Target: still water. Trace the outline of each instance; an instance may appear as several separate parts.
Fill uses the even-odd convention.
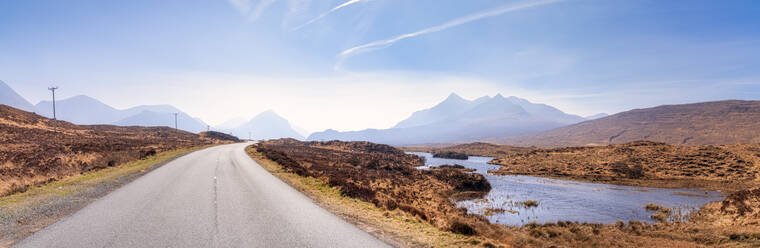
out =
[[[426,166],[421,169],[447,164],[458,164],[468,168],[476,169],[476,173],[483,174],[491,184],[492,189],[485,199],[470,200],[458,202],[459,207],[466,207],[470,213],[485,215],[487,209],[501,209],[505,212],[490,211],[488,218],[492,223],[518,226],[532,222],[543,223],[562,221],[573,221],[593,223],[613,223],[619,220],[627,221],[634,220],[645,222],[654,222],[650,217],[653,213],[645,210],[646,203],[653,203],[672,208],[677,213],[685,214],[709,202],[723,200],[724,196],[719,192],[688,189],[672,189],[626,186],[571,181],[519,175],[501,176],[488,174],[488,170],[495,170],[500,166],[487,164],[493,158],[472,156],[467,160],[433,158],[431,153],[412,153],[426,158]],[[528,208],[519,203],[528,200],[538,201],[539,206]]]

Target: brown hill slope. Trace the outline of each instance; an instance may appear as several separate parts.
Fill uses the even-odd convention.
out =
[[[509,175],[514,174],[553,177],[610,183],[650,186],[683,187],[698,187],[722,190],[729,192],[747,188],[760,182],[760,144],[747,144],[688,146],[672,145],[645,141],[599,147],[573,147],[538,149],[527,152],[508,154],[498,157],[490,163],[502,165],[494,174]]]
[[[760,101],[747,101],[729,100],[723,101],[676,105],[667,105],[643,109],[636,109],[616,114],[608,117],[584,122],[536,134],[516,137],[511,137],[492,140],[498,143],[521,146],[530,146],[553,147],[618,144],[641,140],[647,140],[672,144],[693,145],[747,143],[760,143]]]
[[[195,134],[166,127],[125,127],[104,125],[82,126],[58,120],[58,133],[53,133],[53,120],[0,104],[0,195],[21,191],[30,186],[59,179],[84,172],[114,166],[165,151],[214,143],[212,140],[202,138]]]
[[[200,137],[209,139],[214,140],[226,141],[235,142],[240,142],[239,138],[235,136],[223,133],[214,131],[206,131],[204,132],[200,132],[199,135]]]

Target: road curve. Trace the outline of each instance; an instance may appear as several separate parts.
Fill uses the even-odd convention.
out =
[[[270,174],[251,159],[244,151],[245,143],[211,147],[179,158],[153,171],[98,200],[77,212],[19,242],[15,247],[388,247],[388,245],[319,207],[308,198]]]

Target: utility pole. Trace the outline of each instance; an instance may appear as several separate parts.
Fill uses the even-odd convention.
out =
[[[250,131],[249,134],[249,140],[252,140],[252,135]]]
[[[49,87],[48,90],[50,90],[52,92],[53,106],[53,110],[54,128],[54,133],[57,133],[57,120],[56,115],[55,96],[55,90],[56,90],[59,88],[56,86],[52,87]]]
[[[210,132],[210,125],[207,125],[207,132]]]
[[[179,130],[178,129],[178,117],[177,119],[178,113],[172,113],[174,114],[175,124],[175,131]]]

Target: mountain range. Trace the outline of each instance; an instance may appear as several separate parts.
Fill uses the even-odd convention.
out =
[[[647,140],[672,144],[691,145],[714,145],[740,143],[760,143],[760,101],[749,101],[727,100],[722,101],[660,106],[651,108],[637,109],[623,112],[609,116],[539,133],[513,137],[506,137],[488,140],[498,143],[520,146],[529,146],[552,147],[618,144],[641,140]]]
[[[81,125],[109,124],[123,126],[162,126],[175,127],[174,113],[178,113],[177,118],[177,125],[179,129],[195,133],[205,131],[210,127],[199,118],[193,117],[171,105],[145,105],[124,109],[116,109],[94,98],[82,95],[56,101],[56,115],[58,119]],[[271,139],[289,137],[287,138],[305,139],[291,126],[288,121],[271,111],[266,111],[249,120],[234,120],[215,128],[235,135],[242,138],[248,138],[250,131],[254,139]],[[2,81],[0,81],[0,103],[9,106],[51,118],[53,110],[52,101],[42,101],[35,105],[31,104]]]
[[[56,100],[56,118],[81,125],[110,124],[125,126],[164,126],[175,127],[174,113],[178,113],[177,120],[177,125],[178,129],[196,133],[207,130],[207,124],[199,119],[191,117],[189,115],[170,105],[144,105],[121,110],[112,107],[98,100],[88,96],[83,95],[80,95],[69,98],[60,100]],[[53,116],[52,101],[42,101],[34,106],[34,112],[43,116],[50,118]]]
[[[328,130],[310,135],[307,140],[340,140],[353,141],[364,140],[379,143],[398,145],[474,141],[494,137],[501,137],[521,135],[543,131],[587,120],[582,117],[565,113],[549,105],[533,103],[527,100],[512,96],[506,97],[499,94],[493,97],[484,96],[473,100],[465,100],[453,92],[445,100],[431,108],[415,112],[408,118],[389,129],[368,129],[360,131],[339,132],[334,130]]]

